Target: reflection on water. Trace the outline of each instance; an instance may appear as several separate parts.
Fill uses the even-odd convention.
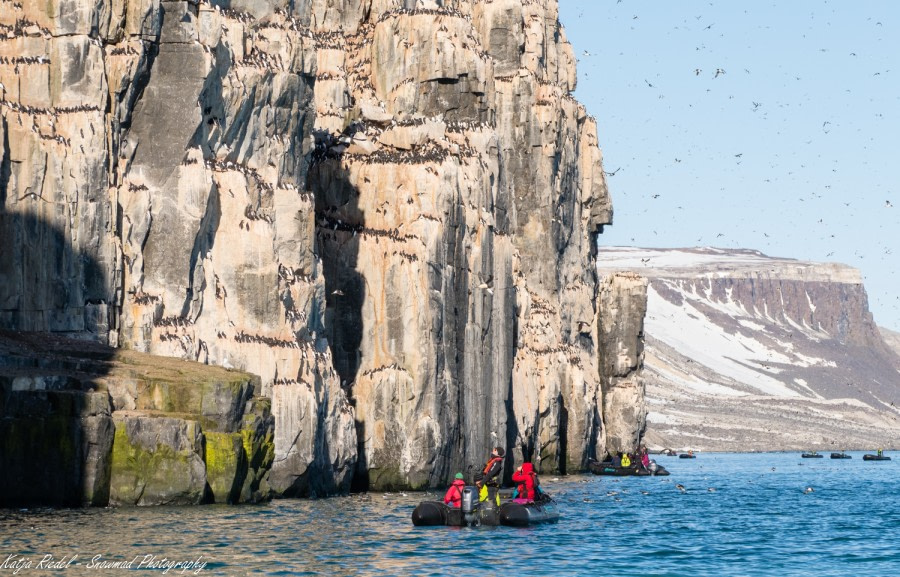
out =
[[[622,478],[583,476],[542,479],[542,484],[559,499],[563,519],[558,524],[526,528],[414,528],[409,520],[413,508],[422,498],[439,499],[439,493],[366,494],[312,501],[283,500],[264,505],[175,508],[0,511],[0,564],[0,576],[14,574],[13,562],[30,560],[32,565],[17,574],[111,575],[131,573],[125,568],[97,569],[99,563],[155,563],[160,574],[167,563],[203,563],[201,575],[466,575],[471,574],[552,575],[798,575],[897,574],[900,561],[900,499],[897,495],[898,462],[863,463],[859,453],[848,461],[802,460],[797,454],[703,455],[692,461],[658,458],[673,474],[663,478]],[[47,554],[57,561],[79,555],[65,570],[41,571],[36,565]],[[182,574],[179,566],[167,574]]]

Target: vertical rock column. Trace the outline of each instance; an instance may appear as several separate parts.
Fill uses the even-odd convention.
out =
[[[273,398],[272,411],[277,423],[271,484],[283,495],[321,494],[347,489],[355,462],[356,439],[352,413],[336,375],[324,331],[325,303],[321,261],[315,251],[313,202],[305,187],[313,113],[310,107],[315,73],[316,44],[306,25],[274,9],[275,2],[214,3],[178,0],[73,1],[44,3],[0,1],[0,246],[0,328],[77,333],[137,350],[252,371],[262,377],[262,393]]]
[[[457,470],[483,459],[492,431],[497,444],[505,437],[506,403],[511,361],[514,296],[511,242],[495,234],[493,211],[497,166],[496,136],[491,129],[489,58],[460,41],[471,34],[471,22],[456,10],[384,11],[353,27],[344,20],[326,18],[317,34],[320,44],[316,99],[318,148],[309,181],[317,199],[317,231],[325,265],[329,339],[335,352],[336,367],[353,396],[357,408],[361,485],[379,488],[440,484]]]
[[[601,280],[598,301],[599,314],[600,374],[602,386],[602,416],[606,450],[610,452],[635,452],[645,429],[646,411],[643,380],[641,374],[643,363],[643,334],[644,320],[647,308],[647,292],[648,280],[633,273],[622,272],[610,274]]]

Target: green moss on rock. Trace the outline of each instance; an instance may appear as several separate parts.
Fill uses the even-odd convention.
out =
[[[203,502],[206,486],[206,469],[201,456],[200,427],[196,422],[166,418],[139,417],[127,417],[117,421],[113,445],[110,487],[110,503],[118,505],[197,504]]]
[[[241,492],[241,502],[257,502],[272,499],[273,492],[268,485],[268,475],[274,461],[275,452],[274,439],[274,429],[269,420],[245,419],[246,426],[240,432],[243,448],[247,456],[248,470]]]
[[[208,484],[215,503],[236,503],[240,501],[242,487],[247,474],[247,459],[242,434],[238,433],[227,433],[207,432],[205,436],[205,458]]]
[[[368,471],[369,479],[369,489],[375,491],[390,491],[402,489],[417,490],[422,490],[428,487],[427,480],[418,483],[410,479],[400,471],[398,467],[387,467],[383,468],[371,469]]]

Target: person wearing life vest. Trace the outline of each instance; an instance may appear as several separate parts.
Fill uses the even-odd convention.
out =
[[[479,490],[479,500],[483,502],[488,501],[495,502],[499,507],[499,487],[505,451],[502,447],[495,447],[492,451],[489,459],[480,474],[476,475],[476,486]]]
[[[631,459],[628,453],[624,453],[621,458],[621,467],[623,468],[627,468],[631,466]]]
[[[622,452],[620,451],[613,455],[612,455],[610,460],[613,466],[614,467],[618,468],[622,466],[621,462],[622,456]]]
[[[646,447],[642,446],[640,449],[640,457],[641,465],[645,470],[649,469],[651,460],[650,459],[648,451]]]
[[[518,498],[523,499],[534,500],[536,495],[536,489],[538,485],[537,475],[534,471],[532,463],[526,461],[513,473],[512,480],[517,483],[516,494]]]
[[[444,503],[451,507],[458,508],[461,506],[462,494],[465,484],[463,473],[459,472],[455,476],[455,480],[448,489],[444,498]]]

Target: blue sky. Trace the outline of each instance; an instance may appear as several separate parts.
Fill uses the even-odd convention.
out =
[[[876,323],[900,332],[900,100],[900,2],[886,0],[850,2],[793,0],[777,2],[590,0],[560,0],[560,18],[578,59],[578,85],[575,95],[595,118],[614,209],[614,222],[600,237],[600,246],[679,247],[702,246],[756,249],[768,255],[814,261],[844,263],[861,270]]]

